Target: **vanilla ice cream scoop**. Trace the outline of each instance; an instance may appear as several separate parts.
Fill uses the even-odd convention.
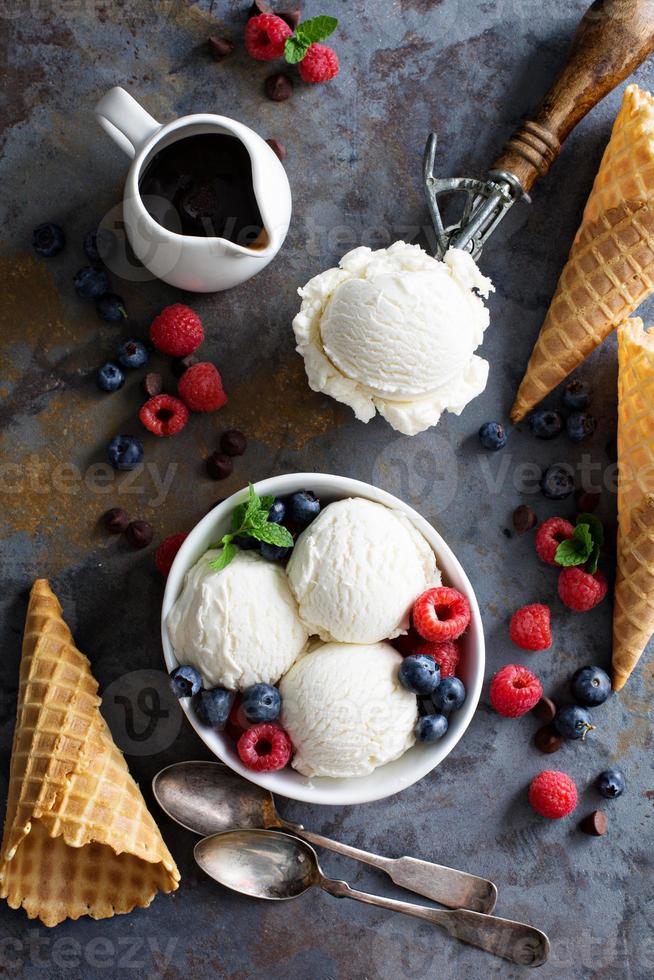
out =
[[[242,690],[256,683],[275,684],[291,666],[306,645],[308,634],[298,615],[298,609],[283,568],[253,552],[239,551],[227,567],[219,571],[211,570],[210,563],[221,552],[209,549],[187,573],[182,591],[167,618],[168,631],[178,662],[195,667],[201,675],[206,688],[219,687]]]
[[[389,643],[358,645],[332,643],[318,647],[302,656],[282,679],[280,686],[282,705],[281,723],[290,736],[294,749],[293,767],[305,776],[351,777],[364,775],[402,755],[414,742],[414,728],[417,718],[417,702],[415,696],[402,687],[398,679],[398,669],[403,659]]]
[[[303,303],[293,322],[298,352],[303,355],[310,387],[351,406],[357,418],[367,423],[378,410],[395,429],[411,436],[437,423],[444,409],[459,414],[468,402],[485,389],[489,364],[474,353],[489,322],[489,314],[476,290],[486,297],[494,286],[482,275],[468,252],[450,248],[442,262],[433,258],[418,246],[397,242],[389,248],[373,251],[364,246],[347,253],[336,267],[317,275],[299,291]]]
[[[410,610],[417,597],[428,588],[441,582],[433,550],[406,516],[381,504],[361,498],[350,498],[329,504],[297,539],[287,569],[290,585],[299,606],[300,617],[311,634],[317,634],[324,640],[368,644],[395,637],[408,628]]]

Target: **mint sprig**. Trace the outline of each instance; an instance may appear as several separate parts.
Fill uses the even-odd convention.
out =
[[[557,548],[555,555],[555,562],[563,567],[586,565],[586,570],[593,575],[597,570],[601,548],[604,541],[604,533],[602,523],[595,515],[588,513],[582,513],[577,516],[577,521],[572,538],[562,541]]]
[[[248,490],[248,499],[236,506],[232,515],[232,531],[224,535],[217,547],[222,547],[220,555],[210,562],[210,569],[218,571],[223,570],[234,558],[238,550],[235,540],[239,535],[247,535],[260,541],[281,547],[293,547],[293,537],[285,527],[269,521],[268,516],[274,500],[272,496],[259,497],[250,482]]]
[[[321,42],[331,35],[338,25],[338,20],[330,16],[317,16],[299,24],[291,37],[287,38],[285,45],[285,60],[290,64],[296,64],[303,60],[311,44]]]

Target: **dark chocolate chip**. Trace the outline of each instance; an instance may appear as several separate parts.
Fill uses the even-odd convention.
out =
[[[174,376],[179,379],[186,371],[190,367],[199,362],[198,359],[195,355],[190,354],[180,358],[174,358],[171,363],[171,370]]]
[[[231,457],[223,453],[214,452],[207,458],[206,465],[207,473],[212,479],[219,480],[225,479],[230,476],[233,470],[233,461]]]
[[[532,508],[527,505],[520,505],[513,511],[512,520],[514,528],[518,534],[523,534],[535,526],[537,522],[537,518],[535,513]]]
[[[125,530],[126,537],[131,546],[136,549],[141,549],[147,547],[151,542],[153,538],[153,530],[151,526],[148,522],[140,520],[130,522]]]
[[[600,502],[601,494],[599,491],[584,490],[582,487],[576,491],[575,496],[576,507],[579,512],[594,512]]]
[[[154,372],[148,372],[143,378],[141,384],[142,389],[145,395],[149,397],[154,397],[162,393],[163,389],[163,379],[160,373]]]
[[[291,78],[284,73],[280,72],[267,77],[264,84],[265,92],[269,99],[276,102],[282,102],[287,100],[293,95],[293,82]]]
[[[542,697],[532,710],[532,712],[537,719],[545,723],[551,722],[555,717],[557,710],[555,703],[550,699],[546,697]]]
[[[546,754],[551,754],[559,750],[563,743],[563,738],[556,731],[550,723],[540,728],[534,735],[534,744],[539,751]]]
[[[274,138],[270,138],[265,140],[280,160],[281,162],[285,159],[287,151],[284,145]]]
[[[226,430],[221,436],[220,447],[223,453],[229,456],[240,456],[244,454],[247,446],[247,441],[246,437],[240,430]]]
[[[608,824],[606,814],[602,811],[597,810],[583,818],[579,825],[579,829],[586,834],[593,836],[602,836],[607,832]]]
[[[224,37],[214,35],[209,37],[208,42],[209,50],[212,57],[215,61],[220,61],[232,53],[235,44],[230,40]]]
[[[119,508],[112,508],[103,515],[102,520],[106,530],[113,534],[123,533],[126,529],[129,523],[129,517],[125,511]]]
[[[248,13],[248,18],[259,16],[261,14],[269,14],[273,13],[270,3],[265,0],[253,0]]]
[[[291,9],[278,12],[277,16],[284,20],[293,31],[296,29],[301,19],[301,10],[298,6],[298,8]]]

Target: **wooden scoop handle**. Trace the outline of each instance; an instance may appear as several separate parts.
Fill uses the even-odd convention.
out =
[[[595,0],[583,17],[575,34],[567,62],[561,70],[532,120],[525,121],[508,142],[491,169],[508,171],[518,179],[527,193],[538,178],[546,173],[557,156],[562,143],[577,123],[606,95],[636,68],[654,50],[654,0]]]

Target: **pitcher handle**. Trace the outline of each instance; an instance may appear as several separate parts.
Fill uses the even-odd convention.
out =
[[[132,159],[140,147],[157,131],[161,128],[161,124],[156,120],[123,88],[116,86],[109,90],[97,104],[94,111],[102,128],[110,135],[117,144]]]

